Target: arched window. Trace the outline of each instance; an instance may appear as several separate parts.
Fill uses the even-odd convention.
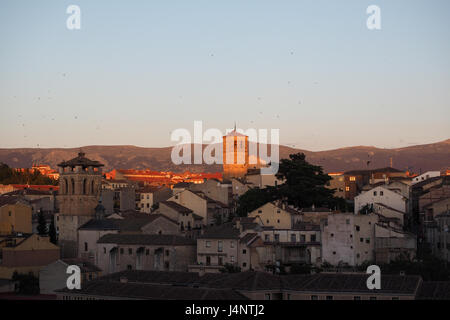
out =
[[[71,180],[71,194],[75,194],[75,182],[73,178]]]
[[[68,194],[69,192],[68,182],[67,178],[64,178],[64,185],[63,194]]]

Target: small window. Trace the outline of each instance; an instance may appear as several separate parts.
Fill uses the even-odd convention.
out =
[[[230,248],[234,248],[234,241],[231,241],[230,244]]]
[[[232,264],[233,263],[235,262],[234,256],[230,256],[230,260]]]
[[[88,250],[88,244],[86,241],[84,244],[84,251],[87,252]]]
[[[392,300],[399,300],[399,297],[392,297]]]
[[[314,234],[310,236],[310,242],[316,242],[316,234],[315,236]]]
[[[120,248],[120,254],[124,254],[124,249],[122,248]]]
[[[131,265],[127,265],[127,270],[132,270],[132,266]]]
[[[377,196],[377,191],[374,191],[373,194],[375,196]]]
[[[318,300],[318,296],[316,295],[312,295],[311,298],[311,300]]]
[[[383,196],[384,194],[384,192],[382,191],[380,191],[380,196]]]
[[[352,176],[352,178],[351,176],[349,180],[352,181],[356,181],[356,177]]]
[[[280,223],[280,220],[278,218],[277,223]]]
[[[149,254],[149,249],[146,249],[145,253],[147,257]]]
[[[278,242],[279,240],[279,234],[275,234],[274,237],[275,241]]]
[[[361,297],[359,296],[354,296],[353,300],[361,300]]]
[[[370,244],[370,238],[367,238],[366,241],[367,244]]]
[[[364,242],[364,239],[362,238],[360,238],[360,242]]]
[[[132,250],[133,252],[132,248],[129,248],[128,250],[128,254],[131,255],[132,255]]]
[[[266,293],[268,294],[265,294],[265,300],[271,300],[271,297],[270,293]]]
[[[371,298],[370,296],[370,300],[377,300],[377,297],[372,296]]]
[[[206,241],[205,243],[205,247],[208,248],[212,247],[211,246],[211,242],[210,241]]]
[[[326,300],[333,300],[333,296],[326,296]]]
[[[167,257],[168,256],[170,255],[170,251],[168,250],[165,251]]]
[[[258,210],[258,213],[262,213],[262,210]]]
[[[265,236],[265,241],[268,242],[270,241],[270,237],[267,233]]]
[[[244,254],[246,254],[246,249],[243,249],[242,252]]]
[[[346,224],[349,225],[350,223],[350,219],[346,219]]]
[[[348,187],[345,187],[345,189],[348,193],[350,191],[350,187],[346,186]]]
[[[244,269],[247,265],[246,262],[244,262],[243,265]]]
[[[360,230],[360,226],[355,226],[356,231],[359,232]]]
[[[8,213],[8,214],[11,218],[12,213],[10,210]]]
[[[104,247],[103,250],[104,254],[106,254],[106,247]]]
[[[222,241],[218,241],[218,252],[222,252],[223,250],[223,242]]]

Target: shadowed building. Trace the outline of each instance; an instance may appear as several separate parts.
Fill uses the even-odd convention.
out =
[[[93,161],[85,157],[84,153],[80,151],[77,157],[69,161],[65,161],[59,164],[60,180],[59,179],[60,186],[57,200],[59,207],[59,212],[56,216],[56,223],[58,234],[59,244],[61,248],[63,258],[77,257],[77,229],[86,222],[93,218],[100,196],[102,175],[101,168],[104,165],[97,161]]]

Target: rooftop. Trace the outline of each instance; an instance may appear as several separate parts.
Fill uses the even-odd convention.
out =
[[[71,167],[82,166],[83,168],[92,167],[100,167],[105,166],[98,161],[94,161],[89,159],[85,157],[85,152],[84,154],[81,150],[78,154],[78,156],[68,161],[64,161],[58,164],[59,167]]]

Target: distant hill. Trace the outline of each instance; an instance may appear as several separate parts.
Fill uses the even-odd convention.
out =
[[[385,167],[390,165],[390,157],[394,168],[405,170],[409,167],[412,171],[417,172],[431,170],[439,170],[450,165],[450,139],[437,143],[392,149],[383,149],[366,146],[358,146],[326,151],[315,152],[280,146],[280,158],[287,158],[291,153],[304,152],[309,162],[323,167],[326,172],[345,171],[349,170]],[[171,153],[172,147],[156,148],[145,148],[133,146],[84,146],[82,148],[88,158],[102,162],[107,170],[114,169],[150,169],[160,171],[168,171],[181,172],[187,170],[194,172],[214,172],[223,170],[220,165],[174,165],[171,160]],[[35,148],[17,148],[13,149],[0,149],[0,161],[12,167],[30,167],[34,164],[48,164],[54,169],[59,162],[73,158],[79,153],[79,148],[68,149],[58,148],[41,149]],[[371,162],[367,166],[367,161]]]

